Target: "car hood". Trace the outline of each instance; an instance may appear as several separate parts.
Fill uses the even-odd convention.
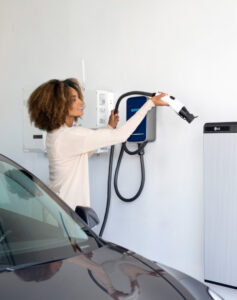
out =
[[[153,263],[138,256],[136,257],[130,252],[123,248],[109,244],[90,253],[56,261],[33,266],[9,272],[2,273],[0,276],[1,299],[25,299],[55,299],[59,300],[64,299],[84,299],[93,300],[122,299],[126,300],[139,299],[153,300],[162,299],[184,299],[182,292],[175,284],[170,282],[165,275],[165,271]],[[191,295],[186,292],[185,299],[194,299]]]

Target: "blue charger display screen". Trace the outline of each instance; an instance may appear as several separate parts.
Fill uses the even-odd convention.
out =
[[[132,97],[127,99],[127,112],[126,116],[127,120],[133,116],[143,105],[147,100],[146,97],[142,96],[137,96],[139,97]],[[136,129],[131,135],[128,139],[127,141],[132,142],[142,142],[146,140],[146,116]]]
[[[138,108],[132,108],[131,111],[131,113],[135,113],[140,109]]]

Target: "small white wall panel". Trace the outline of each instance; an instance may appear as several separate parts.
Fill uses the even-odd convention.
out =
[[[106,127],[108,123],[111,112],[114,108],[114,95],[112,92],[101,90],[87,90],[87,88],[84,92],[85,109],[86,111],[85,113],[79,121],[79,124],[84,127],[95,129]],[[96,151],[97,154],[107,152],[109,151],[110,147],[103,147]]]

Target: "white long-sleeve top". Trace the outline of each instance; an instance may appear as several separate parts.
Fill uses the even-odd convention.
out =
[[[60,128],[47,133],[46,141],[46,145],[49,162],[49,187],[54,191],[74,210],[77,205],[84,206],[90,206],[89,182],[88,163],[88,158],[92,152],[100,148],[121,143],[126,141],[128,137],[132,134],[148,112],[155,104],[149,99],[124,125],[116,129],[109,127],[102,129],[95,130],[81,127],[69,127],[65,125],[61,126]]]

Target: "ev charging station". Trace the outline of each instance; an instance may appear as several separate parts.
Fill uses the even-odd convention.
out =
[[[130,142],[137,142],[135,143],[144,142],[151,142],[155,141],[156,137],[156,108],[154,107],[149,111],[147,115],[137,128],[128,139],[127,141]],[[131,118],[142,106],[147,100],[148,99],[144,96],[141,96],[137,97],[132,97],[127,99],[126,104],[126,118],[127,120]]]
[[[138,125],[138,127],[129,138],[130,140],[138,142],[138,149],[132,152],[128,150],[126,146],[126,142],[122,144],[121,150],[119,156],[114,178],[114,184],[115,190],[117,195],[122,201],[129,202],[133,201],[139,197],[143,189],[145,181],[144,160],[143,162],[144,149],[148,141],[153,141],[155,137],[155,128],[156,124],[155,109],[154,112],[147,115],[144,122],[140,124],[140,129]],[[140,187],[136,195],[128,199],[123,197],[120,193],[118,189],[117,182],[119,167],[121,162],[124,151],[131,155],[139,154],[140,158],[141,166],[141,182]],[[118,99],[116,103],[114,112],[117,113],[121,101],[126,98],[133,96],[133,97],[127,100],[127,119],[133,115],[148,99],[159,94],[160,92],[156,93],[152,93],[141,91],[132,91],[121,95]],[[187,110],[187,109],[179,100],[172,96],[167,95],[162,98],[165,102],[169,104],[170,108],[175,111],[178,115],[189,123],[191,123],[196,117]],[[107,222],[110,207],[111,197],[111,190],[112,172],[113,166],[114,146],[111,146],[109,164],[108,178],[107,185],[107,200],[105,213],[102,225],[100,231],[99,235],[102,236]],[[137,97],[137,95],[142,96],[144,97]]]

